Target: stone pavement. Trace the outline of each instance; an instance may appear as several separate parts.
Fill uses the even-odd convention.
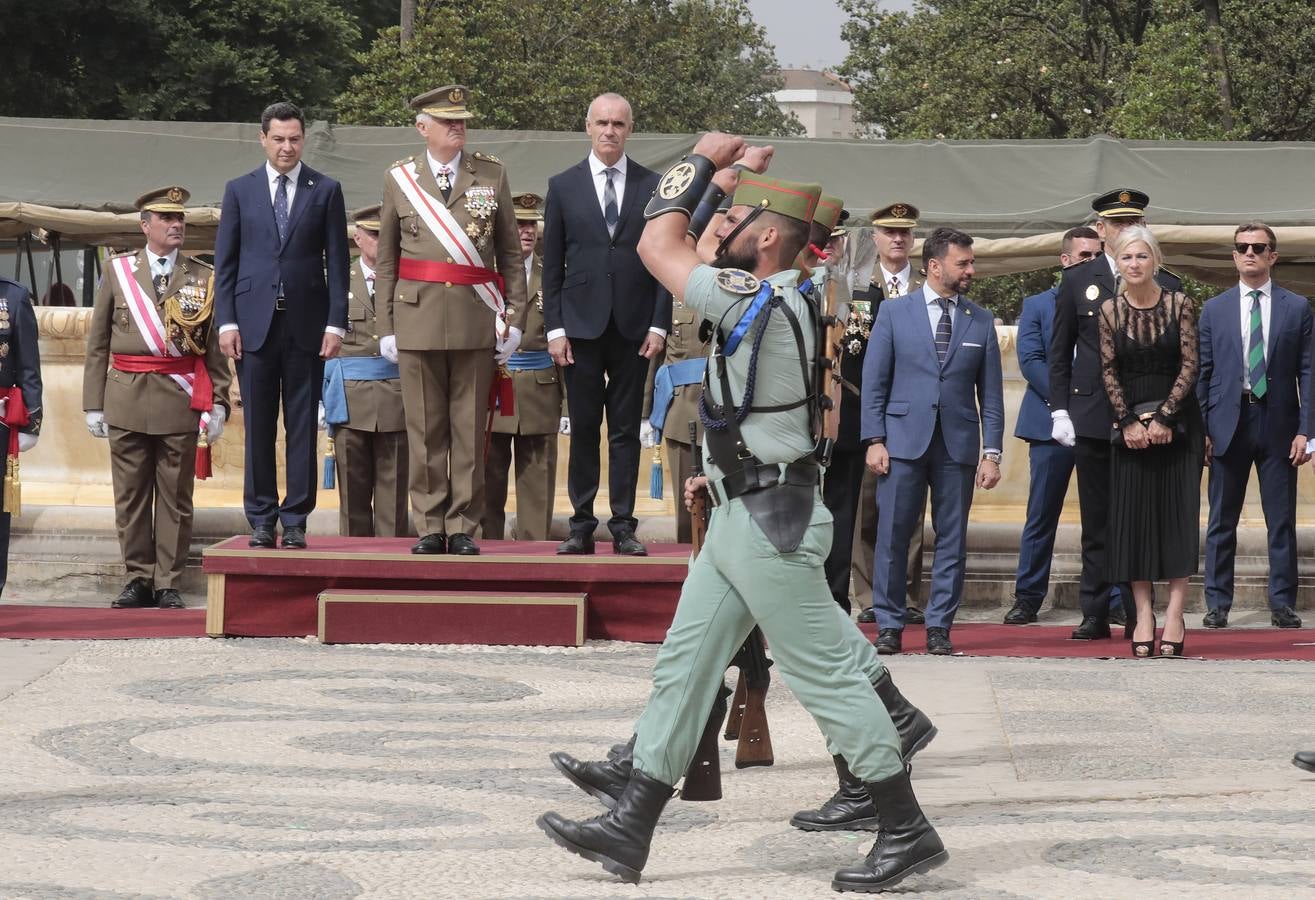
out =
[[[0,643],[0,898],[338,898],[828,897],[831,872],[866,852],[871,835],[801,833],[785,824],[792,811],[827,797],[835,778],[816,728],[777,678],[768,699],[776,765],[738,772],[724,743],[722,803],[670,803],[641,885],[621,885],[596,866],[552,846],[533,821],[546,808],[585,817],[601,808],[558,776],[545,757],[552,748],[593,755],[627,735],[644,700],[655,647],[595,642],[581,649],[323,646],[299,639]],[[942,734],[916,761],[918,794],[953,855],[947,866],[904,883],[901,895],[952,898],[1315,898],[1315,777],[1288,764],[1294,749],[1315,749],[1315,666],[1292,663],[908,658],[891,662],[897,682],[936,719]]]

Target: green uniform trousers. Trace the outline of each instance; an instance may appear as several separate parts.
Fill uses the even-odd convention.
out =
[[[843,755],[853,773],[868,782],[902,773],[898,733],[872,686],[882,667],[871,645],[830,597],[822,567],[832,541],[832,517],[818,491],[809,527],[798,549],[788,554],[775,550],[738,499],[714,508],[707,539],[684,584],[674,619],[656,659],[650,700],[637,725],[633,766],[663,783],[673,786],[688,768],[728,662],[755,624],[762,628],[780,675],[821,728],[834,755]]]

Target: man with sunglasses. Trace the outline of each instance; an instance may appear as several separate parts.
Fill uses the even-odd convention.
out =
[[[1052,336],[1048,357],[1050,372],[1049,404],[1052,418],[1052,437],[1059,443],[1074,449],[1081,515],[1082,570],[1079,591],[1083,619],[1071,636],[1075,640],[1109,639],[1111,586],[1105,579],[1105,546],[1110,494],[1109,469],[1111,431],[1115,419],[1102,381],[1098,315],[1101,304],[1119,291],[1114,260],[1108,252],[1064,271],[1056,298]],[[1148,194],[1132,188],[1118,188],[1099,196],[1091,203],[1096,216],[1095,229],[1106,248],[1123,228],[1146,224],[1145,209],[1149,202]],[[1181,290],[1181,280],[1161,267],[1154,276],[1162,288],[1169,291]],[[1135,615],[1129,603],[1126,607],[1125,636],[1130,637]]]
[[[1047,349],[1050,339],[1059,284],[1024,300],[1018,325],[1017,352],[1020,370],[1027,384],[1017,418],[1015,436],[1028,443],[1030,477],[1025,526],[1021,538],[1013,606],[1004,617],[1004,624],[1021,625],[1037,622],[1037,614],[1047,594],[1057,527],[1074,464],[1074,450],[1054,440],[1048,403],[1049,383]],[[1098,232],[1084,225],[1066,231],[1062,238],[1060,260],[1063,270],[1102,256]]]
[[[1257,472],[1268,536],[1269,569],[1268,592],[1273,626],[1298,629],[1302,622],[1294,610],[1297,588],[1297,546],[1295,530],[1298,470],[1310,457],[1306,443],[1309,432],[1312,314],[1306,299],[1273,283],[1271,271],[1278,258],[1276,236],[1263,222],[1246,222],[1235,229],[1233,257],[1241,282],[1204,304],[1199,323],[1201,369],[1197,389],[1206,429],[1206,459],[1209,466],[1209,502],[1204,589],[1208,610],[1202,623],[1208,628],[1226,628],[1233,597],[1237,527],[1253,464]]]

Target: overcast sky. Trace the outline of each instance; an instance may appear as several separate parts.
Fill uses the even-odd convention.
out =
[[[780,65],[789,68],[833,69],[842,62],[847,52],[847,46],[839,35],[846,18],[836,0],[747,0],[757,22],[765,28],[769,39],[775,46]],[[913,0],[885,0],[883,7],[889,10],[906,10],[912,8]]]

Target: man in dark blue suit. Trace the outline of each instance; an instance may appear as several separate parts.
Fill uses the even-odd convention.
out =
[[[1047,593],[1057,528],[1074,464],[1073,450],[1053,440],[1049,401],[1049,373],[1046,354],[1050,341],[1058,285],[1024,300],[1017,330],[1017,355],[1021,372],[1027,384],[1018,414],[1014,436],[1028,442],[1030,475],[1026,520],[1021,537],[1013,606],[1004,618],[1004,624],[1027,624],[1037,621],[1037,614]],[[1060,261],[1063,268],[1101,256],[1100,239],[1094,229],[1082,225],[1063,234]]]
[[[610,522],[614,553],[646,556],[645,546],[635,537],[634,501],[640,460],[640,424],[648,361],[663,348],[673,305],[639,258],[637,246],[644,227],[643,209],[658,184],[658,175],[626,156],[623,147],[634,126],[630,104],[618,94],[601,94],[590,105],[585,126],[593,147],[589,158],[550,179],[546,202],[542,278],[544,315],[549,351],[555,363],[564,367],[571,435],[568,469],[568,492],[574,511],[570,521],[571,536],[558,547],[558,554],[592,554],[598,521],[592,509],[599,483],[599,443],[604,411],[607,415]]]
[[[914,524],[918,521],[930,490],[935,547],[931,588],[925,613],[927,652],[940,655],[952,653],[949,631],[961,599],[966,563],[966,532],[974,485],[989,490],[999,482],[1004,429],[1002,370],[995,328],[990,312],[962,296],[973,280],[972,237],[953,228],[937,228],[923,243],[926,282],[920,291],[884,303],[869,341],[863,370],[861,436],[867,446],[866,465],[879,477],[877,506],[879,510],[872,601],[879,628],[877,652],[900,653],[906,612],[907,554]]]
[[[1199,320],[1200,366],[1197,393],[1205,422],[1210,504],[1204,583],[1207,611],[1203,624],[1209,628],[1226,628],[1233,595],[1237,527],[1252,466],[1257,469],[1269,546],[1269,600],[1273,626],[1296,629],[1302,624],[1294,609],[1297,589],[1297,545],[1295,529],[1298,469],[1310,458],[1307,448],[1311,409],[1312,315],[1307,299],[1272,283],[1271,270],[1278,258],[1276,235],[1265,223],[1247,222],[1235,230],[1233,257],[1241,283],[1206,302]]]
[[[289,102],[271,104],[262,114],[260,140],[268,158],[265,165],[226,184],[215,250],[215,303],[221,352],[235,360],[246,422],[244,508],[252,530],[251,547],[273,547],[276,520],[282,523],[284,548],[305,548],[306,519],[315,506],[317,415],[324,361],[338,355],[346,329],[349,274],[345,204],[339,183],[301,163],[305,126],[301,111]],[[275,452],[276,424],[281,398],[286,444],[286,490],[282,504],[278,501]]]

